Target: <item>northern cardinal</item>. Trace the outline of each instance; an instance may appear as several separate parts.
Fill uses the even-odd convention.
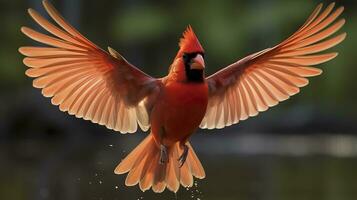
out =
[[[291,36],[279,44],[248,56],[228,66],[209,77],[205,77],[204,50],[190,25],[184,33],[179,43],[179,50],[170,67],[168,75],[162,78],[154,78],[146,74],[131,64],[121,55],[109,46],[107,53],[87,39],[61,17],[52,5],[45,0],[43,4],[48,13],[58,25],[52,24],[32,9],[28,10],[31,17],[53,36],[46,35],[22,26],[21,31],[29,37],[51,47],[22,47],[18,50],[26,57],[23,61],[29,68],[26,72],[27,76],[36,78],[33,82],[33,86],[42,89],[42,94],[46,97],[51,97],[52,104],[58,105],[59,109],[77,117],[85,119],[122,133],[135,133],[138,126],[145,131],[150,129],[150,133],[115,169],[115,174],[123,174],[129,172],[125,182],[127,186],[139,185],[142,192],[151,188],[155,192],[162,192],[166,188],[177,193],[179,186],[190,187],[193,183],[193,176],[201,180],[206,176],[201,164],[188,140],[198,127],[205,129],[221,128],[235,124],[271,107],[299,92],[299,88],[308,85],[308,77],[319,75],[322,71],[311,66],[323,63],[336,57],[338,53],[320,53],[338,44],[346,38],[346,32],[329,38],[344,25],[345,19],[336,20],[343,11],[343,6],[333,10],[335,3],[330,4],[321,12],[322,4],[318,5],[306,22]]]

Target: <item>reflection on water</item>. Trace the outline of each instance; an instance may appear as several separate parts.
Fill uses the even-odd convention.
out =
[[[357,195],[357,159],[356,155],[357,141],[354,136],[333,135],[298,136],[243,134],[236,137],[231,137],[206,134],[198,134],[193,139],[194,146],[206,170],[207,177],[203,180],[197,180],[192,188],[187,189],[181,187],[177,194],[166,191],[162,194],[155,194],[150,191],[143,193],[136,187],[124,187],[125,176],[114,175],[113,170],[116,165],[140,140],[142,135],[126,136],[114,135],[101,138],[89,139],[85,141],[49,140],[29,139],[0,145],[0,195],[1,199],[64,199],[68,200],[81,199],[119,199],[194,199],[198,200],[235,199],[246,199],[299,200],[303,199],[320,200],[326,200],[355,199]]]

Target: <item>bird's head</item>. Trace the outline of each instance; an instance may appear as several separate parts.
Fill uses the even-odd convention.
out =
[[[180,77],[179,79],[190,82],[203,82],[204,78],[204,71],[205,67],[204,56],[204,51],[191,26],[188,26],[186,30],[184,31],[183,36],[180,40],[179,45],[180,48],[177,54],[174,62],[170,69],[170,73],[173,72]]]

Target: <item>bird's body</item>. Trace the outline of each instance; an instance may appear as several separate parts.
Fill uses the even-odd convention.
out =
[[[157,98],[161,100],[155,103],[151,112],[151,132],[154,136],[155,140],[158,145],[162,144],[166,146],[171,146],[177,142],[179,142],[183,145],[199,126],[205,114],[208,102],[208,87],[207,83],[204,79],[204,74],[203,73],[194,78],[190,79],[186,76],[188,64],[182,57],[183,52],[179,52],[170,67],[169,75],[161,79],[162,86]],[[199,43],[197,47],[193,48],[192,60],[199,53],[203,54],[203,50]],[[200,65],[204,65],[203,57],[199,56],[200,60]],[[191,32],[186,32],[186,35],[193,33]]]
[[[169,146],[171,146],[177,142],[185,143],[190,136],[199,126],[205,114],[208,101],[208,87],[206,82],[198,83],[194,83],[178,82],[174,80],[166,80],[163,84],[163,88],[159,96],[160,101],[154,105],[151,115],[151,130],[157,143],[160,144],[161,137],[163,138],[162,144]],[[159,135],[164,130],[163,136]]]
[[[254,116],[299,92],[300,88],[308,84],[307,77],[316,76],[322,73],[320,69],[312,67],[330,60],[337,56],[337,53],[321,53],[341,42],[346,38],[346,33],[330,37],[344,25],[345,19],[336,20],[343,11],[343,7],[333,10],[335,3],[331,4],[321,12],[322,4],[317,7],[305,23],[291,36],[277,45],[246,57],[226,67],[209,77],[205,77],[204,51],[190,25],[185,32],[179,43],[180,48],[170,67],[169,73],[165,78],[156,79],[146,74],[131,64],[122,56],[112,48],[108,48],[109,52],[104,51],[86,38],[68,23],[48,1],[44,0],[43,3],[46,10],[58,26],[54,25],[34,10],[29,9],[29,13],[34,20],[53,36],[46,35],[24,26],[20,30],[29,37],[51,47],[22,47],[18,50],[25,56],[24,64],[31,68],[25,72],[30,77],[34,77],[33,86],[41,89],[44,96],[52,98],[51,103],[59,106],[59,109],[77,117],[85,119],[122,133],[134,133],[138,127],[145,131],[151,130],[148,135],[115,169],[116,174],[128,173],[125,184],[131,186],[138,184],[143,191],[152,188],[154,192],[161,192],[166,188],[177,193],[179,186],[189,187],[193,185],[193,177],[203,179],[206,173],[188,140],[197,128],[207,129],[222,128]]]

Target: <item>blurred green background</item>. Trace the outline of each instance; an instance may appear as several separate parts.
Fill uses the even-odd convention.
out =
[[[197,181],[194,187],[189,189],[181,188],[177,194],[166,191],[162,194],[155,194],[150,191],[143,193],[136,187],[124,187],[125,176],[118,176],[113,173],[115,166],[147,133],[123,135],[107,130],[103,127],[62,113],[35,89],[31,87],[31,79],[23,75],[26,68],[22,63],[23,58],[16,49],[21,46],[35,44],[20,33],[20,27],[24,25],[40,30],[25,12],[30,6],[46,16],[40,0],[0,0],[1,35],[0,62],[0,199],[18,200],[65,199],[102,199],[199,199],[203,200],[228,199],[299,200],[303,199],[320,200],[344,200],[357,198],[357,115],[356,53],[357,37],[357,1],[337,0],[337,6],[343,5],[346,9],[343,15],[347,22],[343,29],[348,35],[345,41],[332,50],[340,53],[334,60],[320,66],[324,71],[323,75],[310,79],[310,83],[300,94],[253,118],[222,130],[201,130],[193,136],[192,142],[206,170],[207,179]],[[166,75],[169,66],[176,53],[178,40],[188,24],[192,25],[206,51],[206,68],[209,74],[249,54],[276,44],[292,34],[304,21],[321,0],[268,0],[182,1],[114,0],[52,0],[54,4],[70,23],[91,40],[103,48],[110,46],[116,49],[132,63],[156,78]],[[326,5],[331,1],[323,1]]]

